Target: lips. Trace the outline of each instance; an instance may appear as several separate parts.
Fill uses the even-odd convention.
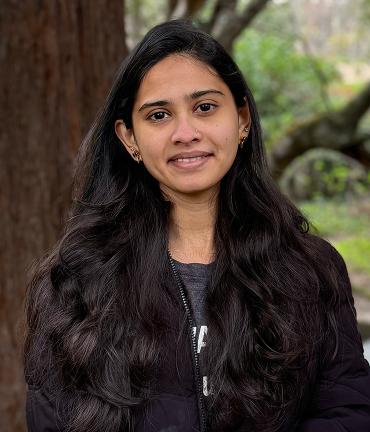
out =
[[[169,162],[178,160],[179,159],[187,159],[199,157],[204,157],[212,155],[212,153],[203,151],[193,151],[191,152],[183,152],[176,154],[169,159]]]

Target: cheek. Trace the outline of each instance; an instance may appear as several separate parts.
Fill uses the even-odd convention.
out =
[[[166,164],[166,158],[164,150],[163,141],[156,136],[155,138],[153,135],[152,139],[143,139],[138,138],[137,142],[141,152],[144,164],[149,173],[153,176],[156,180],[161,181],[163,176],[164,168]]]
[[[234,116],[228,117],[228,121],[226,120],[217,124],[214,129],[214,139],[219,142],[222,147],[227,147],[229,148],[235,146],[238,142],[239,131],[238,128],[238,123]]]
[[[221,151],[227,155],[232,154],[237,151],[238,141],[238,130],[232,129],[231,131],[230,129],[226,131],[223,131],[222,136],[220,132],[219,138],[221,146]]]
[[[144,159],[149,163],[154,164],[152,163],[157,163],[163,159],[163,141],[160,136],[155,135],[151,134],[147,134],[141,135],[137,137],[137,143],[140,150]]]
[[[222,147],[221,154],[222,165],[226,171],[230,168],[234,161],[235,160],[238,148],[238,130],[229,130],[227,134],[223,137],[224,139],[224,143]]]

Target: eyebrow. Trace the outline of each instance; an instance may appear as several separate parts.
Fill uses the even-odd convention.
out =
[[[224,96],[226,96],[221,91],[214,89],[208,89],[206,90],[202,90],[196,91],[187,96],[188,99],[194,100],[205,95],[210,94],[218,94]],[[165,106],[170,104],[172,103],[168,100],[155,100],[157,101],[152,101],[144,103],[139,109],[138,112],[140,112],[144,110],[145,109],[156,106]]]

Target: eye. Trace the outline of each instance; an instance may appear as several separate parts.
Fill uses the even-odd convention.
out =
[[[205,113],[214,110],[217,106],[215,104],[207,103],[202,103],[197,107],[196,111],[201,111],[199,112]]]
[[[163,111],[158,111],[148,116],[148,119],[155,121],[160,121],[166,118],[167,115],[168,117],[168,113],[167,113]]]

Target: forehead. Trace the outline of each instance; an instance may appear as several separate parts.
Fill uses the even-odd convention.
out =
[[[224,93],[230,93],[228,87],[216,72],[208,65],[198,60],[186,55],[170,55],[157,63],[150,69],[144,77],[140,85],[136,98],[135,105],[143,102],[148,99],[167,98],[173,99],[187,95],[195,91],[211,88],[220,90]]]

